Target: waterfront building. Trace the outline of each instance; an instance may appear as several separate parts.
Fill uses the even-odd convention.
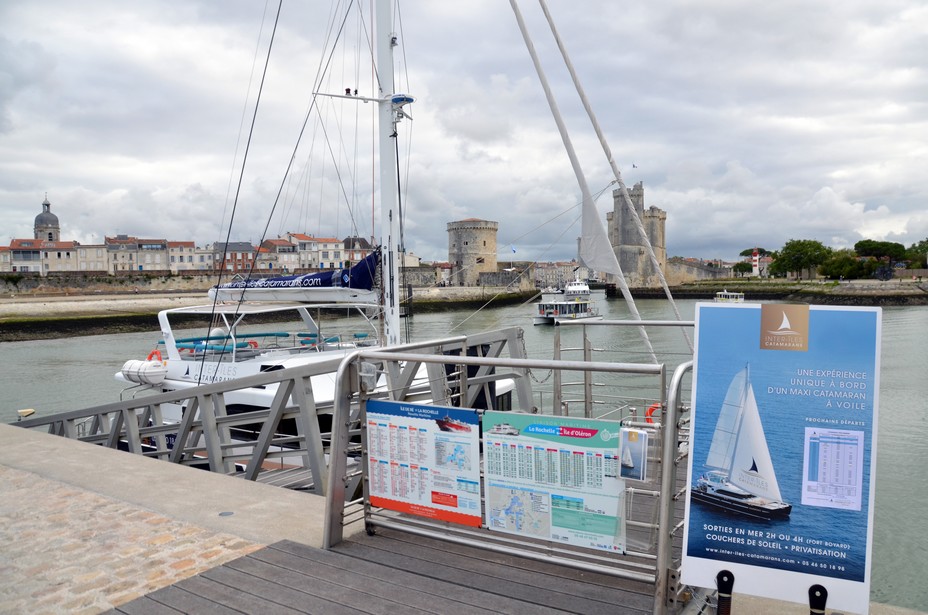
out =
[[[167,245],[170,271],[174,274],[197,270],[197,251],[194,241],[168,241]]]
[[[108,252],[106,244],[93,244],[89,245],[81,244],[76,244],[77,260],[77,271],[81,273],[86,273],[107,274],[109,270]]]
[[[318,254],[318,268],[323,269],[329,269],[342,268],[343,264],[343,246],[342,241],[336,238],[316,238]]]
[[[300,256],[296,245],[285,239],[268,239],[263,242],[258,250],[255,270],[260,271],[280,273],[291,273],[300,267]]]
[[[164,239],[143,239],[121,234],[114,237],[105,237],[103,242],[106,246],[108,255],[108,270],[112,273],[135,271],[142,271],[165,272],[169,270],[168,253],[168,242]]]
[[[371,243],[365,238],[355,236],[351,236],[344,239],[342,243],[343,253],[346,263],[354,264],[367,257],[374,249]],[[404,262],[400,266],[411,266]]]
[[[12,239],[10,247],[11,258],[10,263],[12,272],[30,273],[38,273],[43,276],[51,272],[65,272],[77,270],[76,242],[70,241],[49,241],[38,239]]]
[[[472,218],[447,223],[449,254],[448,260],[452,265],[451,284],[461,286],[476,286],[481,272],[497,272],[497,242],[498,222]]]
[[[216,263],[218,268],[223,269],[229,273],[238,273],[247,274],[251,271],[256,249],[250,242],[216,242],[207,247],[212,253],[213,263]]]
[[[287,233],[279,238],[284,239],[297,246],[299,269],[303,270],[312,269],[317,269],[319,261],[318,244],[314,237],[301,233]]]
[[[626,207],[620,188],[613,192],[613,211],[607,213],[607,224],[609,239],[628,284],[631,288],[660,288],[660,278],[647,252],[646,246],[633,217]],[[665,236],[666,212],[654,206],[645,209],[643,182],[638,182],[628,191],[631,201],[644,229],[662,270],[666,270],[666,240]]]
[[[547,262],[540,262],[535,264],[535,277],[534,279],[536,288],[552,288],[563,289],[567,283],[578,277],[582,280],[588,280],[590,272],[586,267],[579,264],[574,260],[569,261]]]

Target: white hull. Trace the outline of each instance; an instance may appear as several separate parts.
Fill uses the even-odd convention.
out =
[[[552,325],[558,323],[569,321],[584,320],[602,320],[604,316],[597,314],[582,313],[577,315],[567,316],[535,316],[533,319],[533,325]]]

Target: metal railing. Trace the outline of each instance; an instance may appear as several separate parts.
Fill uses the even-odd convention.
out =
[[[692,361],[680,363],[667,387],[664,364],[593,361],[588,351],[582,361],[529,359],[522,356],[504,357],[460,352],[455,354],[416,352],[405,349],[358,350],[339,367],[336,383],[337,392],[334,413],[324,546],[329,549],[343,540],[345,525],[362,520],[369,531],[384,527],[504,553],[517,555],[654,584],[654,612],[663,613],[680,607],[683,589],[679,584],[679,559],[686,464],[686,423],[680,417],[686,409],[683,389],[685,376],[692,369]],[[531,370],[552,370],[556,373],[580,373],[588,384],[591,376],[619,379],[624,376],[653,378],[652,398],[659,402],[663,411],[648,421],[626,416],[621,425],[651,431],[655,445],[648,455],[657,469],[645,484],[627,489],[627,530],[630,536],[625,554],[615,555],[487,531],[486,526],[476,529],[372,507],[367,473],[368,453],[366,446],[366,407],[368,400],[418,401],[435,406],[470,407],[471,395],[464,393],[472,386],[511,381],[518,383],[511,407],[512,411],[537,412],[529,388]],[[429,395],[407,397],[397,377],[402,372],[428,371]],[[461,347],[481,348],[472,337],[460,339]],[[377,388],[374,374],[385,374],[386,382]],[[350,486],[361,484],[352,494]],[[588,395],[593,387],[583,386]]]
[[[304,474],[300,481],[303,488],[321,493],[327,483],[325,455],[328,445],[332,402],[317,403],[313,393],[312,377],[333,373],[342,359],[333,359],[314,364],[116,402],[100,406],[18,421],[13,425],[30,429],[45,429],[50,433],[158,459],[255,480],[264,472],[275,469],[300,468]],[[276,393],[269,408],[230,413],[226,399],[229,394],[255,388],[276,387]],[[182,419],[178,422],[164,420],[164,409],[169,406],[182,408]],[[293,429],[282,429],[285,423],[290,423]]]

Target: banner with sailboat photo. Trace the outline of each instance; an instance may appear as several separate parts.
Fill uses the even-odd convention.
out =
[[[869,600],[880,359],[881,309],[783,304],[698,304],[696,315],[696,342],[682,580],[687,585],[715,588],[717,574],[725,569],[735,577],[734,592],[807,604],[810,585],[823,585],[828,593],[827,608],[865,613]]]

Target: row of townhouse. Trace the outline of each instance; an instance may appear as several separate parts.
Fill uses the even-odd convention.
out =
[[[170,241],[163,239],[146,239],[123,235],[106,237],[103,244],[87,245],[72,241],[33,239],[13,239],[9,247],[0,246],[0,272],[35,273],[43,276],[52,273],[87,273],[170,272],[174,274],[222,269],[231,273],[246,273],[252,270],[263,273],[286,274],[309,270],[340,268],[366,257],[373,248],[368,240],[356,236],[341,240],[333,238],[316,238],[303,234],[290,233],[279,238],[267,240],[257,247],[248,242],[216,242],[199,248],[193,241]]]
[[[535,263],[535,283],[537,288],[564,288],[568,282],[572,281],[578,277],[583,280],[587,280],[591,272],[584,266],[580,265],[575,261],[560,261],[558,262],[539,262]]]

